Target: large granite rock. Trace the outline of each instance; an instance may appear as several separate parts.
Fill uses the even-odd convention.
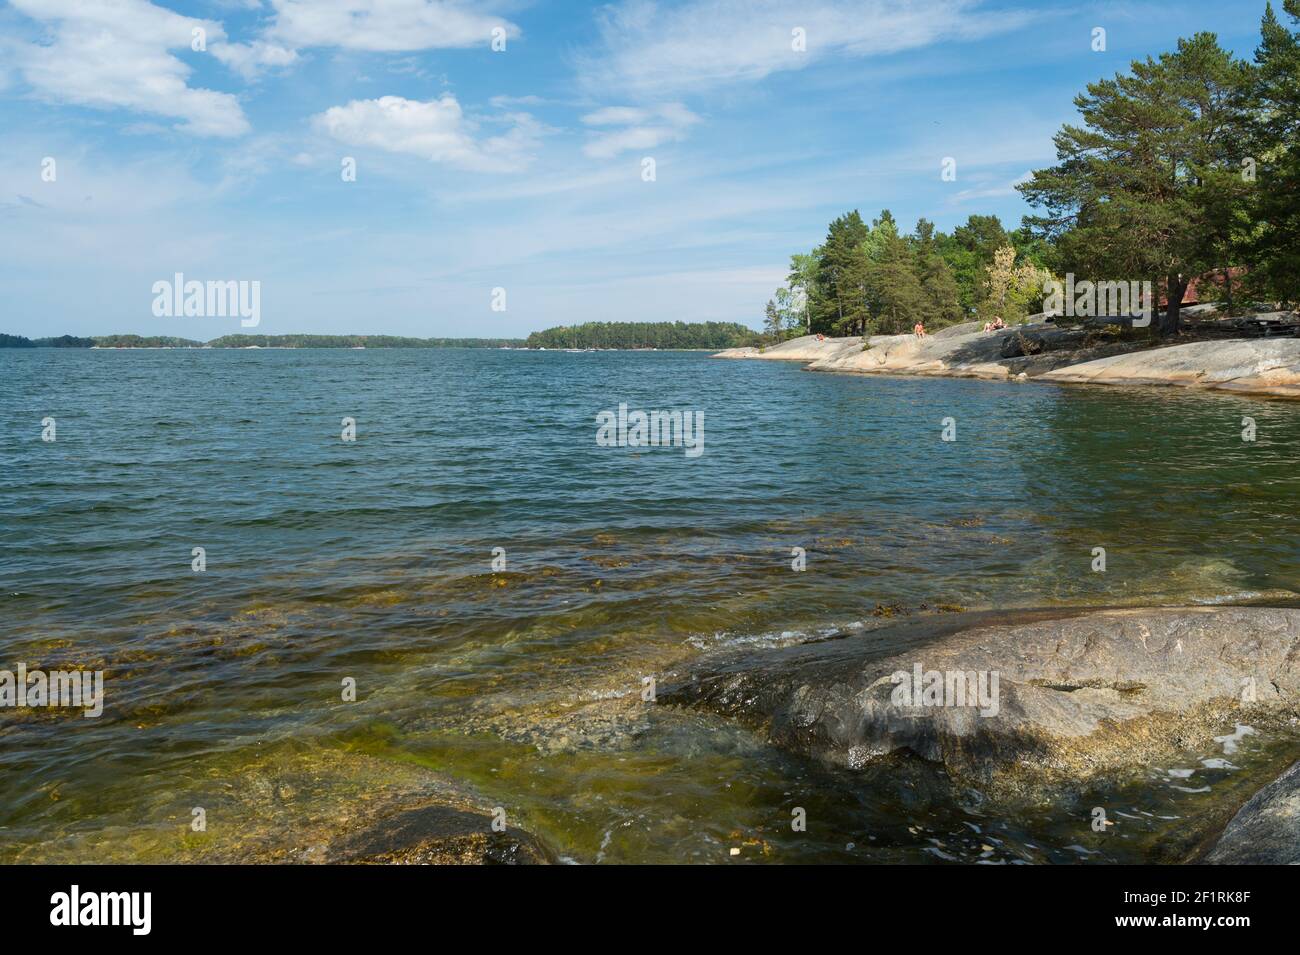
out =
[[[814,334],[791,339],[773,346],[767,346],[762,348],[750,347],[727,349],[714,354],[713,358],[737,358],[771,360],[788,360],[808,362],[839,354],[861,350],[862,339],[858,337],[833,338],[825,337],[820,340]]]
[[[1300,760],[1277,779],[1262,789],[1241,808],[1229,823],[1221,837],[1207,855],[1204,861],[1219,864],[1266,864],[1291,865],[1300,864]]]
[[[1265,339],[1205,341],[1103,358],[1053,370],[1041,376],[1046,381],[1103,384],[1165,384],[1300,397],[1300,338],[1269,338]]]
[[[1296,713],[1300,696],[1300,609],[1196,607],[1183,609],[1021,612],[1014,615],[966,614],[926,618],[823,642],[702,663],[681,683],[661,689],[659,702],[708,708],[758,724],[774,744],[851,768],[902,750],[944,765],[951,775],[985,785],[1076,784],[1114,768],[1139,766],[1211,740],[1240,722],[1280,723]],[[934,673],[944,681],[937,696],[931,693]],[[919,668],[921,687],[912,685]]]
[[[1031,378],[1060,383],[1179,385],[1300,398],[1300,338],[1224,339],[1153,348],[1149,342],[1120,339],[1092,345],[1087,328],[1035,321],[993,332],[984,332],[974,323],[963,323],[922,338],[911,335],[873,336],[867,339],[801,337],[764,349],[743,348],[723,351],[713,357],[803,361],[813,371],[1001,379]]]

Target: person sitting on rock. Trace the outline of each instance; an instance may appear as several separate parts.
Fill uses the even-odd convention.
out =
[[[995,316],[994,320],[985,324],[983,330],[986,332],[1001,330],[1007,328],[1001,316]]]
[[[918,321],[914,326],[914,335],[918,338],[925,337],[927,333],[922,322]]]

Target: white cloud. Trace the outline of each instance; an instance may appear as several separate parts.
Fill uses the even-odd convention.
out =
[[[1007,183],[997,183],[989,185],[983,185],[958,191],[951,199],[949,205],[957,205],[979,199],[1011,197],[1017,195],[1016,186],[1029,181],[1033,178],[1033,171],[1026,172]]]
[[[266,69],[290,66],[299,60],[297,52],[279,45],[261,40],[255,40],[251,44],[233,43],[217,43],[211,47],[212,53],[217,59],[247,79],[253,79]]]
[[[372,147],[395,153],[410,154],[472,171],[514,171],[527,165],[543,129],[529,114],[507,113],[501,118],[511,126],[501,135],[477,139],[478,123],[465,117],[458,100],[449,93],[436,100],[420,101],[394,96],[352,101],[345,106],[335,106],[314,118],[316,125],[338,141],[351,145]]]
[[[334,47],[357,50],[391,52],[441,48],[459,48],[490,44],[494,27],[501,27],[511,39],[519,35],[518,27],[506,20],[470,9],[465,5],[447,0],[271,0],[276,15],[268,31],[268,37],[291,48]]]
[[[584,153],[594,158],[610,158],[630,149],[649,149],[665,143],[684,139],[688,128],[699,122],[699,117],[679,103],[670,103],[654,108],[631,107],[623,106],[602,108],[582,117],[583,123],[601,129],[584,145]]]
[[[1022,26],[1030,15],[1012,10],[980,10],[981,0],[811,0],[692,0],[669,9],[651,0],[625,0],[600,13],[601,49],[579,61],[583,84],[591,91],[622,91],[654,96],[740,81],[756,81],[774,72],[800,69],[829,54],[860,57],[897,53],[946,40],[973,39]],[[802,29],[807,49],[795,50],[794,30]]]
[[[14,8],[49,27],[48,43],[18,45],[15,63],[23,77],[39,95],[52,101],[104,108],[121,108],[181,120],[183,130],[202,136],[239,136],[250,129],[235,95],[187,86],[191,68],[167,51],[190,47],[194,29],[204,30],[208,44],[220,44],[225,35],[220,23],[182,16],[142,0],[101,0],[97,3],[83,3],[76,0],[10,0]]]

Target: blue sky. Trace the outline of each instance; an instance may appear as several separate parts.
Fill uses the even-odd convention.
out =
[[[427,336],[520,336],[550,325],[596,320],[761,321],[763,304],[785,277],[788,256],[819,243],[832,216],[855,207],[868,219],[887,207],[908,229],[922,215],[947,230],[973,213],[996,213],[1013,226],[1027,210],[1010,186],[1028,171],[1053,162],[1051,135],[1074,114],[1071,98],[1088,82],[1175,46],[1177,37],[1208,29],[1242,57],[1254,52],[1264,0],[1080,3],[951,0],[618,2],[611,4],[420,0],[207,0],[203,2],[0,0],[0,331],[28,335],[134,333],[206,338],[242,330],[237,318],[154,317],[152,285],[180,271],[187,279],[259,281],[262,299],[260,332],[381,333]],[[957,160],[956,181],[941,179],[943,158]],[[506,289],[506,311],[491,309],[493,288]],[[356,160],[356,181],[342,180],[343,157]],[[1093,28],[1106,29],[1106,51],[1093,51]],[[42,178],[45,159],[54,159],[55,181]],[[803,29],[807,49],[793,50],[795,29]],[[642,177],[645,158],[654,159],[654,181]]]

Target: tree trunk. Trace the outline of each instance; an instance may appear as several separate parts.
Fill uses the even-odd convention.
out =
[[[1162,336],[1176,335],[1180,327],[1180,314],[1181,302],[1189,283],[1178,274],[1170,274],[1167,278],[1167,301],[1166,310],[1161,320],[1159,330]]]

